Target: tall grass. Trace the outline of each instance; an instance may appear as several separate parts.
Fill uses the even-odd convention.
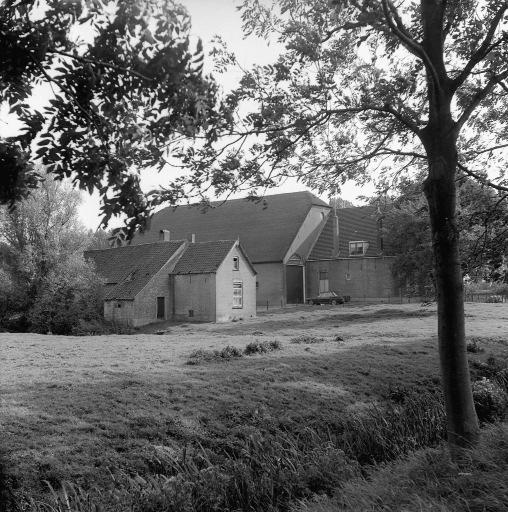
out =
[[[310,500],[305,500],[295,507],[295,512],[453,512],[461,511],[474,512],[505,512],[508,508],[508,424],[492,426],[483,431],[480,444],[470,454],[469,467],[465,470],[451,462],[447,451],[443,448],[422,450],[411,455],[405,459],[379,467],[374,467],[366,475],[347,481],[332,499],[324,496]]]
[[[343,431],[341,437],[342,444],[347,455],[362,464],[371,464],[389,461],[423,447],[436,446],[446,435],[444,405],[436,394],[428,393],[418,394],[414,393],[406,398],[403,405],[390,403],[382,407],[374,405],[359,414],[354,414],[345,418],[341,427]]]
[[[223,439],[210,438],[186,447],[177,458],[159,456],[153,466],[158,473],[125,478],[117,481],[114,500],[109,500],[107,510],[131,510],[135,512],[206,512],[211,511],[288,512],[296,500],[308,499],[317,494],[331,495],[348,481],[359,476],[364,465],[388,461],[421,447],[438,443],[444,435],[444,413],[438,395],[424,395],[408,394],[402,402],[372,407],[330,420],[327,424],[316,425],[312,428],[294,424],[278,424],[272,419],[260,420],[254,425],[245,425],[233,430]],[[33,511],[91,512],[95,510],[92,506],[105,498],[100,496],[95,499],[86,494],[66,493],[67,499],[54,498],[54,508],[32,508]],[[69,500],[69,509],[57,508]]]

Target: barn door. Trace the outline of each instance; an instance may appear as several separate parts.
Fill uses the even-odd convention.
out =
[[[303,302],[303,266],[289,265],[286,268],[286,299],[288,304],[297,304]]]
[[[157,297],[157,319],[165,319],[165,297]]]

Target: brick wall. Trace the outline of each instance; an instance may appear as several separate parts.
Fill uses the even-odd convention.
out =
[[[330,290],[335,291],[340,295],[349,295],[352,301],[359,300],[377,299],[381,298],[387,299],[398,295],[398,291],[395,287],[391,271],[393,257],[373,257],[371,258],[340,258],[331,260],[315,261],[308,261],[306,268],[307,297],[317,296],[319,289],[319,272],[328,271]]]
[[[104,318],[109,321],[130,325],[136,325],[134,321],[133,312],[134,300],[108,300],[104,302]]]
[[[136,296],[134,302],[134,309],[135,313],[133,323],[135,326],[139,326],[154,322],[161,321],[157,319],[157,297],[165,297],[165,319],[170,319],[172,310],[172,296],[169,284],[170,281],[169,274],[174,264],[174,256],[157,272],[149,282]]]
[[[215,284],[216,278],[215,274],[188,274],[186,275],[175,275],[174,280],[175,314],[174,318],[177,320],[200,321],[215,321],[216,318],[215,313]]]
[[[256,316],[256,276],[250,266],[237,246],[234,246],[217,271],[216,278],[216,309],[217,313],[216,320],[218,322],[231,320],[235,318],[247,318]],[[233,308],[233,283],[236,281],[242,281],[243,301],[242,308]],[[234,270],[233,261],[235,257],[239,257],[239,266],[238,270]]]

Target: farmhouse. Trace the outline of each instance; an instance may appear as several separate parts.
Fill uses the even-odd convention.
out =
[[[238,318],[244,318],[256,315],[256,273],[238,240],[219,240],[194,243],[184,240],[176,240],[125,246],[111,249],[86,251],[85,257],[94,261],[98,271],[105,281],[104,304],[104,315],[106,319],[138,326],[167,319],[222,322]]]
[[[330,289],[351,297],[351,300],[386,299],[396,294],[391,273],[392,258],[386,256],[381,235],[381,225],[374,207],[364,207],[334,209],[308,191],[266,196],[260,203],[245,198],[213,203],[205,209],[197,205],[170,207],[163,209],[152,216],[148,229],[134,236],[133,244],[153,243],[160,239],[186,239],[200,242],[224,239],[239,239],[248,254],[257,273],[257,307],[274,306],[304,302],[308,298]]]

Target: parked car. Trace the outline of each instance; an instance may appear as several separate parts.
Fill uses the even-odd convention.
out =
[[[316,304],[316,305],[327,304],[335,305],[344,303],[344,298],[333,291],[329,291],[327,292],[323,292],[314,297],[307,299],[307,303],[311,305]]]

